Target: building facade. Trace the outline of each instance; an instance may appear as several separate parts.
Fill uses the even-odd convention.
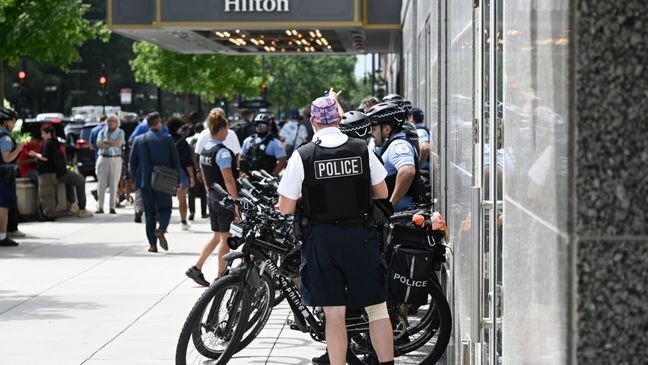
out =
[[[452,303],[454,318],[453,340],[447,356],[448,364],[644,364],[648,356],[648,212],[648,168],[647,77],[648,43],[644,42],[648,21],[648,5],[641,1],[612,2],[597,0],[404,0],[400,16],[403,30],[402,53],[383,56],[390,92],[399,92],[425,111],[432,138],[431,170],[434,196],[450,227],[453,256],[448,271],[447,291]]]

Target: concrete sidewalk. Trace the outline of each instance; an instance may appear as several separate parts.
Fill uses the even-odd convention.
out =
[[[29,236],[18,240],[21,246],[13,248],[0,247],[0,364],[172,364],[180,329],[191,307],[203,290],[184,275],[185,270],[194,263],[202,246],[211,235],[208,219],[195,221],[191,232],[181,232],[178,211],[174,210],[168,236],[170,251],[156,254],[148,253],[143,224],[133,223],[132,208],[117,209],[118,215],[99,215],[92,218],[63,218],[51,223],[23,223],[19,228]],[[290,330],[284,325],[289,315],[288,305],[283,303],[274,310],[265,329],[251,345],[233,358],[231,364],[311,364],[310,359],[322,353],[325,346],[313,341],[309,335]],[[214,262],[209,262],[203,271],[210,282],[215,276]],[[89,197],[89,210],[95,200]]]

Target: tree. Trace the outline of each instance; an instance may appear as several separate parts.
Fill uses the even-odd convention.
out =
[[[213,100],[219,97],[225,97],[230,98],[236,95],[253,96],[259,94],[259,87],[264,79],[259,57],[250,56],[239,56],[212,54],[208,55],[191,55],[175,53],[145,42],[136,42],[133,46],[136,57],[130,63],[137,81],[152,83],[168,91],[179,93],[190,93],[197,94],[208,100]]]
[[[343,90],[342,98],[349,100],[358,86],[354,76],[354,71],[356,60],[355,56],[327,56],[306,55],[304,56],[274,56],[266,58],[266,66],[270,81],[268,93],[270,102],[279,111],[286,111],[290,109],[308,105],[316,98],[321,96],[332,87],[336,90]]]
[[[50,63],[63,68],[68,67],[71,63],[80,59],[78,48],[87,40],[97,38],[107,39],[109,32],[102,22],[90,22],[84,18],[84,14],[89,10],[90,5],[84,4],[79,0],[59,0],[55,1],[33,0],[0,0],[0,43],[2,47],[0,54],[0,100],[4,99],[4,64],[16,65],[22,56],[29,56],[38,62]]]

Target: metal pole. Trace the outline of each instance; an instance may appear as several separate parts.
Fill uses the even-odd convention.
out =
[[[375,73],[376,69],[375,60],[375,55],[373,52],[371,55],[371,61],[372,59],[371,66],[372,64],[371,73],[371,95],[375,95]]]

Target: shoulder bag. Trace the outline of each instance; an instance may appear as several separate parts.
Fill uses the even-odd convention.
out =
[[[153,190],[171,195],[175,195],[177,188],[178,180],[177,169],[159,165],[153,165],[153,160],[149,145],[148,140],[145,140],[145,144],[152,167],[151,180],[151,187]]]

